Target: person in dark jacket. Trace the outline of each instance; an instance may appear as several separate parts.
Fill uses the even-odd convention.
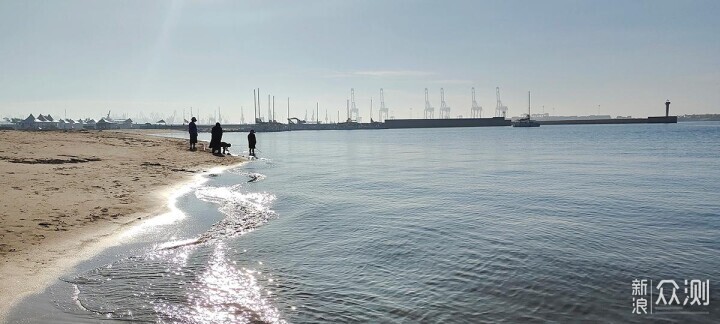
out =
[[[255,156],[255,152],[256,140],[255,131],[251,129],[249,134],[248,135],[249,155],[254,156]]]
[[[215,124],[215,125],[211,130],[211,139],[209,147],[211,148],[213,154],[220,155],[222,155],[221,150],[221,143],[223,131],[221,126],[219,122]]]
[[[188,128],[190,139],[190,148],[191,152],[196,150],[196,146],[198,134],[197,127],[195,123],[197,121],[195,117],[192,117]]]

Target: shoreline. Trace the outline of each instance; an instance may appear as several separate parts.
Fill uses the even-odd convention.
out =
[[[0,224],[0,297],[4,302],[0,308],[0,322],[6,321],[12,309],[26,297],[40,293],[71,268],[109,247],[121,244],[123,234],[148,222],[152,227],[152,220],[176,211],[173,198],[176,193],[197,182],[202,175],[211,172],[220,172],[242,165],[247,160],[236,156],[218,158],[208,152],[187,150],[187,140],[152,135],[147,132],[74,132],[52,131],[45,132],[1,131],[6,143],[0,144],[0,166],[6,172],[0,182],[12,194],[1,201]],[[60,141],[59,147],[48,144]],[[158,148],[164,153],[156,155]]]

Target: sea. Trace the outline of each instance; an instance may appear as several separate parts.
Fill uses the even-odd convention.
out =
[[[258,133],[257,159],[227,170],[206,172],[171,198],[174,211],[123,233],[123,242],[74,267],[43,293],[25,299],[8,318],[14,323],[68,323],[127,322],[150,323],[517,323],[553,322],[676,323],[718,323],[720,317],[720,122],[691,122],[672,124],[604,125],[547,125],[537,128],[488,127],[466,128],[306,131]],[[233,154],[247,155],[246,133],[224,133]]]

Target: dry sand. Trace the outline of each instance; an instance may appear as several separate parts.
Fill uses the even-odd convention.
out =
[[[91,131],[0,131],[0,186],[2,192],[0,200],[0,302],[0,321],[6,316],[9,309],[24,296],[38,292],[58,277],[64,270],[102,248],[107,240],[123,228],[139,220],[162,213],[167,207],[165,197],[172,187],[190,180],[192,176],[211,167],[235,165],[244,161],[237,157],[217,157],[201,150],[194,152],[187,150],[187,140],[164,138],[129,132]]]

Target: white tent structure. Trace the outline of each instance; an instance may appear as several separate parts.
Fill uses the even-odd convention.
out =
[[[89,128],[93,128],[94,129],[96,125],[96,121],[93,119],[86,119],[84,122],[85,127]]]
[[[76,129],[76,122],[74,120],[70,119],[65,119],[65,128],[63,129]]]
[[[119,128],[118,124],[113,121],[109,120],[104,119],[106,118],[101,118],[95,125],[96,130],[97,129],[115,129]]]
[[[21,129],[39,129],[41,121],[38,119],[32,114],[30,114],[30,115],[19,123],[18,124],[18,128]]]
[[[53,129],[57,128],[57,124],[50,115],[44,117],[41,113],[36,119],[36,125],[38,129]]]
[[[15,128],[15,124],[10,121],[11,120],[5,119],[0,119],[0,129],[11,129]]]

